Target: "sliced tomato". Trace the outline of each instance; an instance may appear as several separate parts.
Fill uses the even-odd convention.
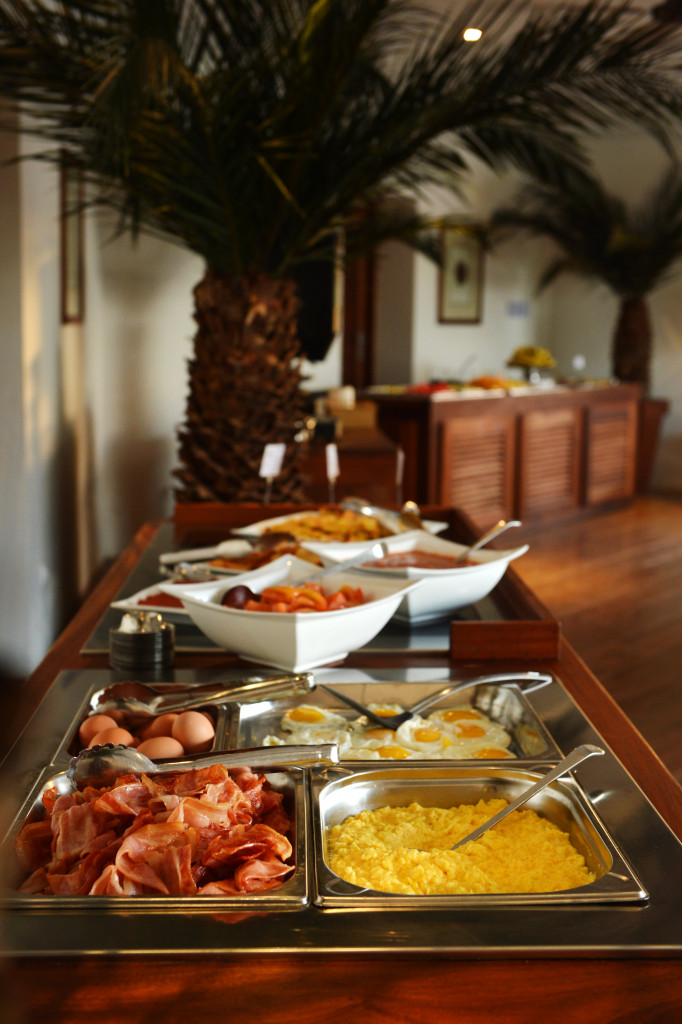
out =
[[[305,607],[309,607],[313,609],[322,611],[327,610],[328,604],[327,600],[320,589],[310,586],[305,586],[297,590],[293,602],[296,606]]]
[[[273,603],[281,601],[285,602],[289,602],[295,594],[295,587],[283,585],[281,586],[273,586],[264,588],[259,596],[263,602]]]

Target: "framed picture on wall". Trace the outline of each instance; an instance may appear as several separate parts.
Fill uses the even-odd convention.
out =
[[[438,320],[442,323],[477,323],[481,321],[483,278],[483,247],[474,225],[452,224],[443,227],[441,237],[442,255],[439,279]]]
[[[82,323],[84,316],[84,268],[83,245],[83,183],[80,171],[68,158],[64,158],[60,172],[61,281],[61,323]]]

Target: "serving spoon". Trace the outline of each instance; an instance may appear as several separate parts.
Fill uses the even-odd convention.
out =
[[[228,686],[199,693],[188,692],[171,694],[167,693],[155,694],[152,689],[139,684],[135,694],[128,693],[120,696],[115,696],[116,683],[101,692],[100,698],[92,702],[93,713],[106,713],[113,710],[140,717],[150,717],[164,713],[188,710],[220,702],[250,699],[260,699],[283,692],[304,693],[313,690],[316,684],[312,672],[261,679],[247,680]],[[143,691],[148,689],[149,697]]]
[[[291,543],[301,539],[288,532],[272,530],[265,532],[242,532],[235,534],[229,539],[220,542],[211,546],[164,553],[159,556],[161,566],[171,567],[179,563],[191,563],[195,561],[233,554],[235,542],[242,541],[250,546],[266,550],[276,546],[280,543]]]
[[[125,774],[146,774],[188,770],[194,762],[200,761],[202,767],[217,764],[234,767],[255,765],[259,767],[310,767],[336,764],[339,760],[338,745],[334,744],[242,748],[220,754],[189,756],[181,761],[167,761],[163,763],[156,763],[133,747],[110,743],[96,746],[83,750],[71,760],[66,772],[67,778],[76,789],[83,789],[87,786],[107,786]]]
[[[444,697],[477,685],[525,681],[531,684],[524,689],[533,689],[551,682],[553,676],[533,671],[525,672],[493,674],[472,679],[454,682],[423,698],[403,712],[393,715],[380,715],[354,699],[324,683],[316,682],[314,686],[323,689],[365,716],[373,722],[385,728],[395,730],[404,722],[412,718]]]
[[[353,556],[341,562],[333,564],[306,577],[304,583],[315,582],[331,574],[342,572],[359,564],[371,559],[379,559],[384,557],[389,551],[388,545],[382,542],[378,542],[369,547],[364,549]]]
[[[602,755],[606,752],[600,747],[590,744],[582,744],[575,748],[539,781],[530,787],[482,825],[463,837],[449,849],[455,850],[467,843],[474,841],[557,779],[588,758],[595,755]]]
[[[520,521],[514,520],[509,521],[501,520],[484,534],[474,543],[461,552],[455,561],[455,565],[459,564],[467,558],[473,552],[480,549],[493,539],[512,527],[519,527],[522,525]]]

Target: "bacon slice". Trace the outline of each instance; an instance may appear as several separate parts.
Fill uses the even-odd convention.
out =
[[[49,891],[49,887],[45,868],[41,866],[32,872],[30,876],[24,880],[20,886],[20,891],[29,894],[40,894]]]
[[[230,815],[230,807],[226,805],[218,805],[211,803],[206,800],[193,797],[186,797],[181,799],[177,806],[170,814],[167,819],[168,822],[184,822],[200,829],[213,825],[226,828],[233,824]]]
[[[192,847],[196,845],[196,830],[181,822],[146,825],[128,835],[121,845],[116,856],[115,865],[119,873],[147,891],[168,894],[195,893],[196,889],[191,873]]]
[[[239,861],[272,852],[283,860],[291,856],[292,848],[288,839],[265,825],[259,824],[249,828],[235,828],[231,833],[218,835],[210,844],[202,858],[202,864],[208,868],[228,867]]]
[[[268,855],[255,859],[249,859],[237,867],[234,874],[234,883],[239,891],[247,892],[264,891],[280,885],[282,880],[293,871],[293,866],[284,864],[273,855]]]
[[[115,815],[124,814],[135,816],[149,804],[150,799],[154,794],[154,790],[149,786],[145,776],[138,778],[134,776],[127,776],[116,780],[115,784],[96,798],[93,803],[97,810]]]
[[[27,872],[31,872],[48,862],[51,858],[52,839],[53,839],[51,823],[49,818],[26,824],[15,839],[15,851],[23,870]]]
[[[53,863],[69,864],[77,860],[88,847],[106,827],[106,816],[97,812],[92,804],[84,803],[76,803],[57,812],[58,800],[52,816],[53,846]]]

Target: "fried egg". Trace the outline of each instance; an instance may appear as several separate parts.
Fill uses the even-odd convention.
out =
[[[428,723],[448,735],[455,745],[468,748],[473,744],[476,748],[497,747],[505,749],[510,745],[511,737],[501,725],[492,721],[485,715],[471,708],[454,708],[433,712],[427,719]]]
[[[428,755],[443,755],[444,751],[453,745],[453,741],[446,731],[439,728],[437,724],[417,716],[402,723],[396,731],[396,740],[402,745],[412,750]]]
[[[374,712],[374,714],[380,717],[391,717],[395,715],[403,713],[405,709],[401,704],[389,702],[368,702],[366,705],[368,709]]]
[[[401,724],[397,730],[367,722],[365,717],[349,719],[326,708],[310,704],[302,704],[285,712],[280,721],[282,736],[268,735],[263,741],[264,745],[336,743],[342,760],[404,760],[408,759],[437,760],[505,759],[516,756],[508,749],[511,738],[504,728],[468,705],[437,710],[426,718],[416,716]],[[405,710],[401,704],[390,702],[374,702],[366,705],[378,715],[391,716]]]
[[[409,748],[404,744],[398,743],[394,741],[374,748],[379,759],[396,760],[413,759],[420,756],[416,751]]]
[[[345,760],[378,760],[380,756],[376,749],[368,746],[361,746],[351,745],[344,751],[340,753],[340,759]]]
[[[269,734],[262,740],[264,746],[289,745],[304,745],[337,744],[340,756],[351,746],[351,735],[349,729],[336,728],[318,728],[312,727],[308,729],[300,729],[284,738]]]
[[[349,724],[345,718],[325,708],[309,704],[302,704],[285,712],[281,720],[281,728],[287,732],[297,733],[314,728],[332,728],[349,729]]]
[[[514,758],[515,756],[512,752],[506,749],[498,747],[485,747],[477,750],[473,753],[473,757],[477,759],[497,759]]]

